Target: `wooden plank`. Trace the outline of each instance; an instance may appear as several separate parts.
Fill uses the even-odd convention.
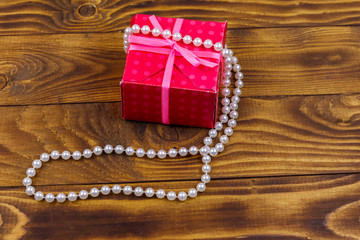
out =
[[[221,21],[229,21],[229,28],[248,28],[271,27],[300,26],[343,25],[358,25],[360,18],[360,3],[352,0],[338,0],[330,1],[312,0],[298,1],[264,0],[245,1],[213,0],[209,1],[199,0],[189,2],[185,1],[148,1],[142,0],[130,1],[110,0],[100,1],[94,0],[52,1],[36,0],[32,1],[24,0],[0,1],[0,35],[7,35],[54,33],[105,32],[118,31],[128,26],[132,16],[138,13],[151,14],[167,17],[179,17],[198,20]]]
[[[94,200],[50,204],[43,202],[39,203],[25,194],[23,188],[4,188],[0,190],[0,209],[1,223],[0,234],[9,239],[18,239],[22,237],[28,239],[75,239],[112,239],[249,239],[283,240],[288,239],[344,240],[360,238],[359,226],[360,196],[360,173],[350,175],[338,175],[241,179],[213,181],[208,184],[206,192],[199,194],[198,198],[188,200],[184,202],[171,202],[165,199],[160,200],[151,198],[119,195],[102,196]],[[161,182],[141,184],[144,188],[149,187],[179,191],[193,187],[197,182]],[[91,189],[93,185],[59,186],[39,187],[44,192],[59,192],[78,191],[82,189]]]
[[[213,179],[261,176],[271,176],[360,172],[360,120],[360,95],[342,96],[301,96],[255,99],[243,99],[240,104],[240,118],[228,145],[225,151],[213,159],[211,175]],[[201,146],[202,140],[207,134],[208,129],[164,125],[121,120],[120,103],[98,103],[96,104],[80,104],[16,107],[1,107],[0,112],[5,113],[0,115],[0,163],[2,170],[0,177],[0,186],[19,186],[27,168],[31,166],[32,160],[38,158],[42,152],[50,152],[55,149],[62,151],[67,149],[74,151],[108,144],[150,148],[157,150],[193,146]],[[111,155],[103,155],[88,160],[72,161],[53,161],[42,168],[34,180],[36,185],[108,182],[125,182],[179,180],[189,180],[200,179],[202,162],[198,156],[163,160]]]
[[[120,101],[119,84],[125,64],[125,55],[122,49],[122,36],[117,33],[107,33],[105,34],[70,34],[58,35],[12,36],[0,37],[2,58],[0,62],[0,105],[18,105],[87,102]],[[319,28],[297,28],[249,29],[229,32],[228,45],[233,48],[243,67],[245,76],[244,96],[310,95],[323,94],[343,94],[358,93],[360,88],[360,44],[358,40],[360,36],[360,27],[323,27]]]

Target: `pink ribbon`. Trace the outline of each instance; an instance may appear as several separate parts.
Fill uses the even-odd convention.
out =
[[[130,35],[129,40],[130,44],[129,51],[134,50],[150,52],[168,55],[168,59],[167,60],[163,77],[161,95],[162,123],[169,124],[169,92],[172,74],[175,58],[175,56],[181,56],[185,58],[189,63],[196,67],[203,65],[212,68],[219,65],[218,64],[202,59],[201,57],[211,58],[216,59],[220,59],[220,53],[201,51],[191,51],[187,49],[182,47],[174,40],[167,39],[149,38],[140,36]],[[177,18],[172,32],[173,34],[179,32],[182,25],[183,19]],[[162,32],[164,31],[154,15],[153,15],[149,17],[149,19],[153,26],[157,28]]]

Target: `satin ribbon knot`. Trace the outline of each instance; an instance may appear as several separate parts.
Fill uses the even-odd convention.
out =
[[[185,58],[189,63],[195,67],[202,65],[212,68],[217,66],[220,64],[209,61],[202,59],[202,57],[222,60],[220,54],[215,52],[201,51],[191,51],[185,48],[180,46],[174,39],[169,39],[151,38],[133,35],[129,35],[129,41],[130,45],[129,47],[129,51],[133,50],[151,52],[155,53],[168,55],[163,77],[161,93],[161,107],[162,123],[169,124],[169,92],[172,74],[175,58],[175,56],[181,56]],[[183,19],[177,18],[174,25],[172,33],[179,33],[182,25]],[[153,14],[149,19],[153,26],[157,28],[163,33],[163,29]]]

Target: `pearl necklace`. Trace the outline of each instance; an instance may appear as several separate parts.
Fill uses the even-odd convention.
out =
[[[100,195],[108,195],[111,191],[115,194],[119,194],[121,191],[126,195],[134,194],[139,197],[145,194],[146,198],[155,196],[160,199],[165,197],[173,202],[176,198],[182,201],[186,200],[188,196],[195,199],[199,192],[204,192],[206,188],[206,184],[210,182],[210,177],[209,173],[211,169],[210,163],[212,158],[224,150],[224,145],[229,142],[229,138],[233,133],[233,128],[237,125],[236,120],[238,116],[237,110],[243,85],[241,67],[237,64],[238,60],[233,54],[232,49],[227,49],[226,44],[224,50],[221,43],[215,43],[214,45],[210,39],[203,41],[199,38],[192,39],[187,35],[182,38],[180,33],[171,34],[170,30],[165,30],[161,33],[159,29],[155,28],[150,31],[150,27],[145,25],[141,28],[136,24],[125,29],[124,38],[124,47],[125,53],[128,49],[128,38],[130,34],[142,32],[144,34],[152,33],[152,35],[156,37],[162,34],[164,38],[168,38],[172,36],[175,41],[179,41],[182,39],[185,44],[193,43],[197,48],[203,44],[205,48],[209,48],[214,47],[215,51],[220,51],[224,60],[224,71],[222,85],[224,86],[221,92],[224,97],[221,101],[222,105],[222,114],[213,129],[209,130],[208,136],[204,138],[202,147],[191,146],[189,149],[182,147],[178,150],[172,148],[167,151],[163,150],[156,151],[152,149],[146,151],[141,148],[135,149],[130,146],[125,148],[121,145],[114,146],[108,144],[103,148],[97,145],[93,150],[85,149],[82,154],[80,151],[74,151],[72,154],[68,151],[63,151],[60,155],[59,151],[55,150],[50,153],[41,153],[40,158],[32,161],[32,167],[26,170],[26,177],[22,180],[27,195],[32,196],[38,201],[44,200],[50,203],[56,200],[61,203],[67,200],[72,201],[79,199],[85,200],[90,196],[94,198]],[[93,154],[98,156],[104,153],[109,154],[125,154],[128,156],[146,157],[151,158],[157,157],[163,159],[168,156],[173,158],[179,155],[183,157],[187,155],[202,155],[202,161],[203,163],[201,181],[196,186],[196,188],[190,188],[187,193],[182,191],[177,194],[173,191],[166,192],[162,189],[155,190],[152,188],[148,188],[144,191],[142,187],[135,187],[134,189],[128,185],[122,187],[116,184],[111,187],[105,185],[100,188],[92,188],[89,192],[82,189],[79,193],[73,192],[66,194],[60,193],[55,196],[52,192],[45,195],[42,191],[35,191],[31,178],[35,176],[37,170],[41,168],[42,164],[50,161],[50,159],[56,160],[60,158],[67,161],[71,158],[77,161],[83,157],[87,159],[91,158]],[[236,83],[231,99],[229,98],[231,93],[230,89],[228,88],[231,84],[231,69],[235,72]],[[219,142],[212,147],[213,141],[224,127],[224,123],[228,126],[223,130],[224,134],[219,137]]]

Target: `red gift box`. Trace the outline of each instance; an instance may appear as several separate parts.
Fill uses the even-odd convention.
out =
[[[176,42],[172,40],[169,46],[156,46],[157,42],[165,41],[162,35],[155,37],[150,33],[145,35],[140,32],[129,37],[131,43],[128,49],[123,79],[120,83],[122,98],[122,115],[124,119],[171,124],[213,128],[216,120],[218,101],[219,86],[222,70],[222,58],[220,52],[215,51],[213,47],[207,48],[202,45],[197,47],[192,44],[186,44],[181,40]],[[131,19],[131,25],[136,24],[141,27],[146,25],[153,29],[156,21],[163,30],[168,29],[173,33],[174,27],[179,29],[179,21],[181,27],[179,31],[182,36],[189,35],[194,39],[198,37],[204,41],[209,38],[214,43],[221,42],[224,46],[227,23],[211,22],[159,17],[137,14]],[[180,47],[190,51],[203,60],[212,63],[211,67],[201,64],[195,66],[184,56],[183,51],[179,50]],[[165,82],[166,74],[169,78],[167,86]],[[173,61],[169,60],[171,54],[174,54]]]

